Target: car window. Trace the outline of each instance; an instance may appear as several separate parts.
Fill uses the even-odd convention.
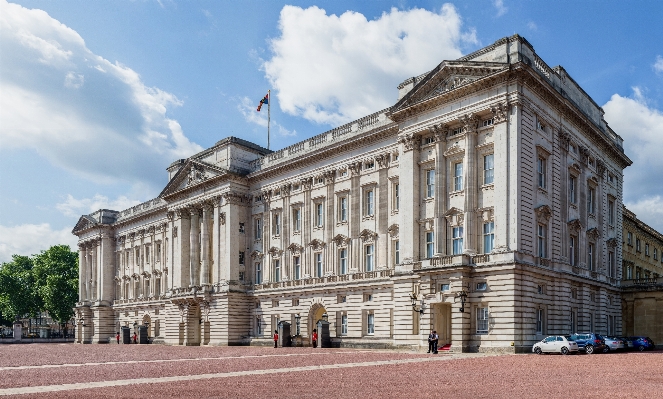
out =
[[[564,337],[566,338],[566,339],[570,341],[573,341],[574,340],[573,337],[574,336],[568,335]]]
[[[559,341],[563,341],[564,340],[563,337],[559,336],[555,338],[557,339],[555,340]]]
[[[545,340],[545,342],[551,342],[555,341],[555,337],[547,337]]]

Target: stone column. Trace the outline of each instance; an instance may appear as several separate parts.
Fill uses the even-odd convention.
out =
[[[349,229],[351,241],[361,240],[359,236],[361,224],[361,201],[360,172],[362,167],[361,162],[356,162],[347,166],[351,174],[351,185],[349,203]],[[354,245],[349,248],[348,259],[348,272],[352,273],[360,271],[361,260],[361,255],[360,251],[361,245]]]
[[[447,176],[446,159],[444,155],[445,148],[444,143],[449,128],[445,125],[434,126],[430,129],[433,133],[436,145],[435,170],[435,208],[436,218],[434,223],[436,247],[436,253],[445,256],[447,252],[446,238],[447,232],[447,222],[444,215],[448,208],[447,203],[448,199],[447,188]]]
[[[207,203],[203,205],[202,212],[202,226],[201,239],[202,253],[201,274],[200,281],[202,285],[206,285],[210,284],[210,267],[209,263],[210,245],[210,238],[209,234],[210,226],[210,216],[213,210],[211,205]]]
[[[79,246],[79,301],[83,301],[87,298],[86,287],[86,249],[84,244]]]
[[[95,301],[98,297],[98,293],[97,289],[98,285],[98,267],[100,244],[100,239],[94,239],[94,246],[92,251],[91,274],[91,293],[89,296],[92,301]]]
[[[401,196],[404,200],[400,203],[399,217],[400,221],[399,228],[401,260],[404,270],[411,270],[414,264],[418,262],[420,258],[420,227],[419,223],[420,213],[420,169],[418,163],[419,159],[420,137],[413,134],[407,134],[399,137],[398,141],[402,144],[399,151],[401,155],[399,162],[400,175],[399,182],[401,189]]]
[[[226,214],[221,212],[221,197],[216,197],[213,202],[212,241],[212,257],[210,261],[210,267],[212,274],[210,282],[213,283],[220,283],[221,249],[222,241],[221,236],[222,232],[225,227],[225,223]]]
[[[464,253],[470,255],[475,255],[477,251],[476,210],[477,208],[477,169],[476,154],[477,130],[479,118],[475,115],[466,115],[459,120],[464,124],[465,136],[465,153],[463,162],[464,172]]]
[[[510,133],[510,128],[509,105],[505,103],[490,108],[493,113],[494,160],[494,218],[495,224],[494,228],[495,234],[494,250],[501,251],[509,251],[509,192],[510,182],[508,173],[510,161],[509,159]]]
[[[200,217],[198,208],[189,208],[191,219],[190,220],[191,223],[189,239],[190,237],[190,266],[189,270],[190,274],[190,286],[198,286],[200,283],[200,243],[199,239],[200,233]]]

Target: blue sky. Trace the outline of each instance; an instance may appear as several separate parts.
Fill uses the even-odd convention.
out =
[[[562,65],[603,109],[609,125],[625,139],[625,149],[634,164],[625,171],[625,203],[643,220],[663,232],[663,105],[663,7],[660,2],[576,1],[336,1],[332,2],[222,1],[19,1],[14,3],[0,2],[0,261],[7,261],[13,253],[30,254],[57,243],[76,244],[70,232],[79,215],[105,207],[119,210],[157,196],[167,179],[165,168],[176,159],[186,157],[231,134],[266,146],[265,112],[254,112],[259,100],[272,88],[272,149],[281,148],[395,103],[398,82],[429,70],[445,59],[454,59],[516,32],[526,37],[549,66]]]

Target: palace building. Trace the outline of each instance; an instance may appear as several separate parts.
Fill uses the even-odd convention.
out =
[[[76,307],[78,343],[106,343],[122,326],[147,325],[153,342],[177,345],[267,345],[280,322],[289,322],[297,342],[308,345],[316,321],[328,319],[332,346],[426,348],[429,329],[437,329],[441,345],[450,343],[452,351],[529,352],[532,344],[546,335],[585,331],[620,334],[622,329],[620,282],[622,278],[622,171],[632,163],[623,151],[622,140],[605,122],[602,110],[561,66],[549,68],[526,39],[516,34],[459,59],[441,63],[430,71],[400,83],[395,105],[274,152],[233,136],[219,141],[212,147],[168,166],[169,181],[157,198],[122,211],[102,210],[82,216],[72,232],[80,238],[80,301]]]

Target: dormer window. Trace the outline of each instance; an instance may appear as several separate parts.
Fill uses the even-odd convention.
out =
[[[370,160],[372,161],[366,161],[364,164],[364,169],[367,170],[374,169],[374,161]]]
[[[347,175],[347,169],[344,169],[339,171],[339,176],[342,177],[346,177]]]
[[[316,177],[315,184],[323,184],[324,182],[324,178],[322,177],[318,177],[317,179]]]
[[[453,129],[451,135],[455,135],[463,133],[462,132],[462,127],[458,127],[458,128]]]
[[[545,132],[546,130],[546,125],[540,121],[538,119],[537,122],[537,129]]]
[[[482,122],[482,126],[485,127],[493,125],[493,118],[485,120]]]
[[[424,145],[431,144],[434,142],[434,138],[433,136],[429,136],[425,138],[424,139],[423,143]]]

